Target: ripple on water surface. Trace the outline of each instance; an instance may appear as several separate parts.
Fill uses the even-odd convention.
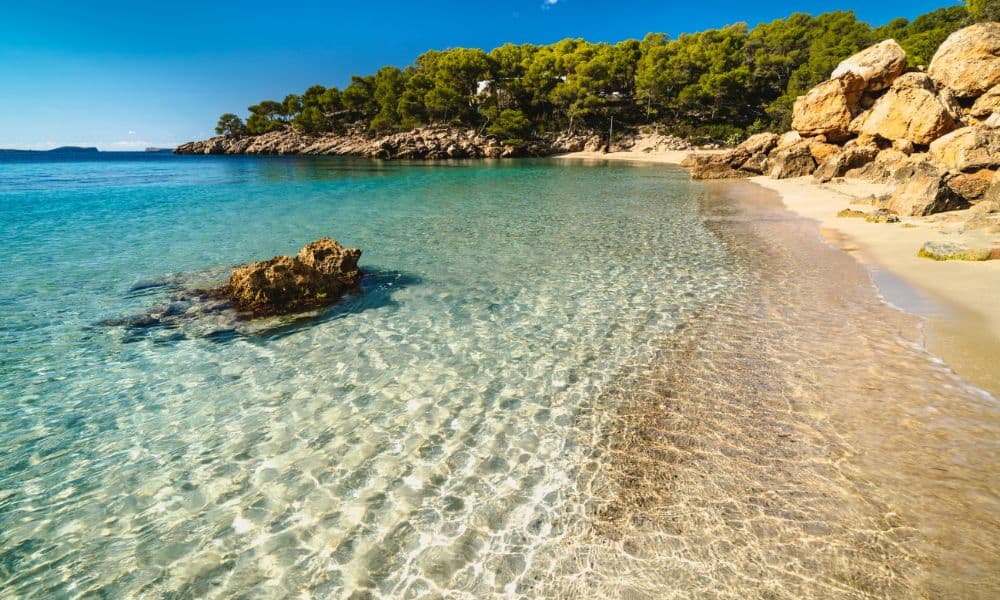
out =
[[[0,579],[8,589],[45,595],[97,591],[113,595],[343,595],[359,589],[387,597],[454,589],[475,597],[490,592],[531,592],[538,566],[550,563],[553,541],[587,525],[584,487],[607,416],[593,402],[625,366],[649,362],[660,339],[730,284],[727,256],[715,237],[700,223],[695,192],[683,173],[668,169],[617,167],[602,170],[550,163],[383,166],[334,160],[180,159],[149,174],[145,162],[83,165],[78,187],[64,185],[73,165],[58,164],[61,184],[48,186],[31,175],[54,167],[41,162],[7,171],[0,213],[12,281],[0,298],[5,306],[3,376],[2,470]],[[288,251],[327,234],[365,249],[363,265],[405,276],[405,285],[352,298],[348,306],[274,334],[211,339],[182,328],[140,335],[94,322],[148,308],[159,292],[126,294],[132,282],[175,272],[199,272]]]

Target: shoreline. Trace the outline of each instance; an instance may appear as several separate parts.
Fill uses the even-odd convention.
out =
[[[927,351],[940,358],[966,381],[1000,398],[1000,376],[993,358],[1000,353],[1000,312],[990,310],[986,304],[990,298],[1000,298],[1000,260],[979,262],[957,261],[935,261],[917,256],[917,251],[925,241],[949,238],[944,221],[906,218],[903,224],[868,223],[861,219],[838,218],[835,213],[850,206],[852,200],[886,192],[887,186],[854,180],[836,184],[815,184],[810,177],[777,180],[759,175],[746,180],[778,195],[786,208],[798,215],[812,220],[827,243],[853,256],[867,268],[878,293],[884,302],[920,318],[924,324],[922,342]],[[552,158],[589,161],[621,161],[678,166],[691,151],[663,151],[659,152],[579,152],[557,155]]]

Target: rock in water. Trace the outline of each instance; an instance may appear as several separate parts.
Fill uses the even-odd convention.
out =
[[[252,317],[294,313],[330,304],[338,300],[344,293],[357,286],[360,279],[357,262],[362,250],[355,248],[344,248],[331,238],[324,238],[309,244],[300,250],[296,257],[278,256],[266,261],[258,262],[238,267],[232,272],[228,285],[220,291],[230,299],[239,311]]]
[[[357,285],[360,280],[360,274],[357,263],[361,255],[361,250],[357,248],[345,248],[335,240],[325,237],[305,245],[297,254],[295,258],[314,268],[323,274],[336,277],[347,285]]]
[[[902,47],[894,40],[889,39],[869,47],[841,62],[832,73],[831,79],[841,78],[848,73],[852,73],[864,79],[867,91],[876,91],[888,88],[891,83],[906,70],[906,54]]]
[[[952,33],[939,47],[929,65],[928,74],[939,86],[949,88],[958,96],[964,98],[979,96],[995,85],[1000,84],[1000,23],[988,22],[975,24]]]

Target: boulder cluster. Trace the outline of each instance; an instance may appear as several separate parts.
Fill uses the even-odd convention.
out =
[[[754,135],[734,149],[723,153],[692,155],[685,162],[696,179],[730,178],[766,175],[777,179],[811,175],[819,183],[843,177],[898,184],[892,196],[880,199],[876,207],[898,216],[923,216],[944,211],[967,208],[989,198],[989,212],[1000,212],[995,195],[986,192],[1000,183],[997,170],[1000,165],[1000,23],[979,23],[954,32],[942,43],[925,72],[907,67],[905,51],[893,40],[887,40],[866,49],[840,63],[828,79],[795,100],[791,130],[783,135],[764,133]]]
[[[359,248],[345,248],[328,236],[305,245],[294,257],[277,256],[269,260],[243,265],[233,270],[227,285],[217,292],[229,298],[239,312],[251,317],[285,314],[315,308],[333,303],[347,292],[358,287],[361,276],[357,264],[362,252]]]

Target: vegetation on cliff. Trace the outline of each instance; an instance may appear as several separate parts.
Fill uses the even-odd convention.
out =
[[[265,100],[250,106],[247,120],[229,112],[220,118],[216,132],[229,137],[259,135],[291,126],[309,135],[361,129],[383,134],[435,123],[477,128],[503,139],[524,139],[548,133],[578,128],[605,129],[612,117],[623,126],[659,123],[667,132],[734,142],[756,132],[789,128],[794,99],[822,81],[841,60],[878,41],[893,37],[905,50],[911,66],[927,65],[935,49],[949,34],[972,22],[997,19],[999,0],[970,0],[967,6],[941,8],[910,21],[901,18],[876,28],[858,20],[852,12],[837,11],[814,16],[800,13],[752,28],[742,23],[673,38],[652,32],[642,40],[628,40],[613,44],[568,39],[549,45],[507,44],[489,51],[461,48],[425,52],[404,70],[389,65],[368,76],[355,75],[345,89],[314,85],[301,94],[289,94],[283,101]]]

